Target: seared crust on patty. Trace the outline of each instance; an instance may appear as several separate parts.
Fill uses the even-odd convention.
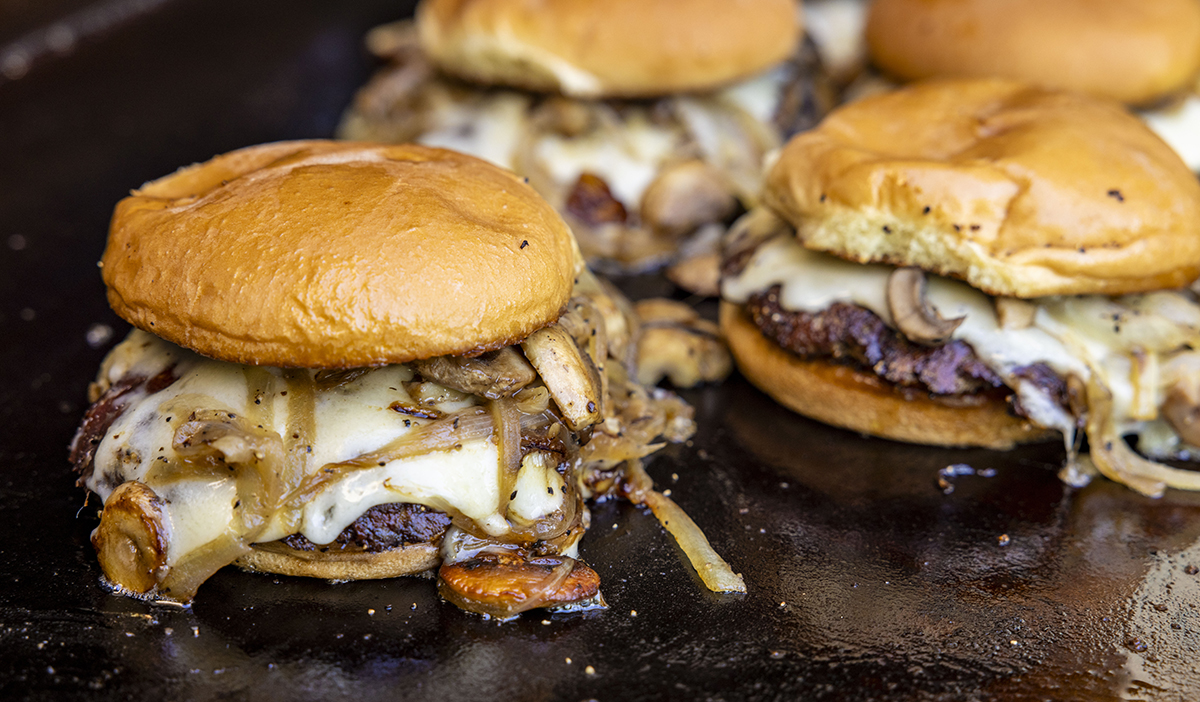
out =
[[[720,310],[721,327],[740,370],[749,381],[781,404],[796,412],[825,423],[863,433],[905,442],[946,446],[975,446],[1006,450],[1020,443],[1046,440],[1055,434],[1013,414],[1003,396],[990,393],[962,396],[944,396],[898,391],[896,386],[850,365],[825,359],[805,360],[787,351],[763,335],[743,309],[729,302],[722,302]]]
[[[254,544],[251,551],[236,562],[245,570],[341,580],[382,578],[416,574],[436,567],[441,563],[440,544],[450,524],[450,517],[444,513],[411,503],[392,503],[372,507],[339,534],[334,543],[316,545],[299,533],[274,542]]]
[[[450,517],[446,514],[418,504],[406,503],[390,503],[372,507],[342,531],[332,543],[319,545],[312,542],[301,534],[294,534],[281,540],[284,545],[293,550],[327,554],[360,552],[375,553],[415,544],[428,544],[439,545],[451,523]]]
[[[762,333],[790,352],[804,358],[826,358],[851,363],[895,385],[942,395],[963,395],[1005,387],[1003,381],[976,356],[968,344],[960,340],[953,340],[941,346],[922,346],[914,343],[886,325],[880,317],[866,308],[851,304],[837,303],[817,313],[787,311],[781,305],[779,299],[780,286],[776,285],[765,292],[752,295],[746,307],[749,316]]]

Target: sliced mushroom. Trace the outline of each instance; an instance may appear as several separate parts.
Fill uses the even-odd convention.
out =
[[[93,533],[91,539],[106,577],[115,584],[134,593],[143,594],[151,591],[162,579],[166,571],[168,540],[163,524],[162,500],[149,486],[137,481],[129,481],[118,486],[109,497],[104,506],[99,527]]]
[[[738,218],[731,226],[721,242],[722,261],[721,272],[722,277],[733,277],[741,273],[760,246],[776,237],[790,234],[790,226],[766,207],[757,207]]]
[[[522,344],[522,349],[548,389],[569,428],[576,431],[596,423],[601,420],[601,380],[595,364],[583,354],[573,338],[562,326],[555,324],[532,333]]]
[[[729,352],[720,339],[717,325],[700,317],[696,311],[684,303],[662,298],[640,300],[635,307],[644,324],[638,346],[637,379],[641,383],[650,387],[666,377],[677,387],[691,387],[701,383],[720,381],[732,371],[732,362]]]
[[[575,296],[585,297],[603,320],[604,332],[607,342],[607,356],[614,359],[627,369],[632,368],[635,361],[636,341],[640,326],[640,322],[629,299],[622,293],[607,279],[597,276],[585,268],[578,277],[575,288]]]
[[[535,380],[536,374],[533,368],[514,347],[506,347],[497,351],[489,352],[476,357],[444,356],[413,362],[413,366],[422,377],[454,390],[491,399],[509,397]]]
[[[566,137],[578,137],[595,127],[597,120],[596,110],[589,103],[558,96],[553,96],[546,99],[536,110],[530,118],[537,126]]]
[[[700,160],[690,160],[665,167],[645,190],[641,203],[641,214],[643,221],[658,231],[669,236],[678,237],[694,230],[703,224],[722,221],[733,213],[737,206],[737,200],[717,170]]]
[[[548,557],[526,560],[517,555],[497,554],[483,554],[467,561],[443,564],[439,571],[439,590],[446,599],[466,610],[503,619],[510,618],[526,610],[542,607],[556,607],[589,600],[599,594],[599,576],[583,562],[567,557]]]
[[[1200,446],[1200,402],[1195,398],[1190,397],[1183,389],[1176,387],[1169,392],[1165,401],[1160,409],[1162,416],[1184,442],[1193,446]]]
[[[1025,329],[1032,326],[1036,315],[1037,307],[1034,303],[1021,299],[1009,297],[995,297],[994,302],[998,323],[1002,329],[1011,330]]]
[[[896,328],[910,340],[921,345],[935,346],[945,343],[966,317],[944,319],[926,299],[926,280],[924,272],[917,267],[900,267],[892,272],[887,281],[887,299],[889,310]]]
[[[719,297],[720,277],[720,252],[721,240],[727,229],[722,223],[710,223],[701,226],[694,235],[687,240],[680,250],[680,259],[668,268],[665,273],[668,279],[688,292],[706,297]]]

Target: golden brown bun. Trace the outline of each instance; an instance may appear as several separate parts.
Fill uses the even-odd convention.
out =
[[[961,279],[990,294],[1025,298],[1064,294],[1116,294],[1185,286],[1200,274],[1200,183],[1175,152],[1117,104],[1079,94],[1050,91],[1001,80],[934,80],[852,103],[830,114],[817,128],[792,139],[768,174],[764,201],[797,227],[797,235],[806,246],[860,262],[879,261],[916,267]]]
[[[356,553],[312,552],[292,549],[278,542],[253,545],[252,550],[237,560],[235,564],[246,570],[292,576],[313,577],[334,580],[356,580],[390,578],[422,573],[438,566],[441,561],[439,549],[431,544],[416,544],[374,553]]]
[[[825,423],[863,433],[904,442],[945,446],[974,446],[1005,450],[1021,443],[1044,440],[1053,436],[1051,432],[1010,414],[1006,403],[999,399],[989,399],[975,405],[951,404],[924,396],[906,397],[874,376],[843,365],[821,360],[803,360],[780,347],[761,333],[742,309],[722,300],[720,307],[721,329],[743,375],[754,385],[781,404],[798,413]]]
[[[102,265],[110,304],[128,322],[218,360],[269,366],[328,368],[369,366],[491,349],[512,343],[556,319],[570,297],[575,269],[573,236],[557,213],[516,175],[469,156],[418,146],[312,141],[269,144],[236,151],[148,184],[117,204]]]
[[[801,32],[795,0],[424,0],[417,10],[417,21],[423,48],[444,71],[475,81],[562,93],[580,97],[634,97],[710,89],[765,70],[792,54]]]
[[[881,69],[907,80],[935,77],[1001,77],[1025,80],[1039,85],[1081,91],[1140,105],[1185,88],[1200,68],[1200,4],[1194,0],[875,0],[868,17],[867,38],[872,58]]]

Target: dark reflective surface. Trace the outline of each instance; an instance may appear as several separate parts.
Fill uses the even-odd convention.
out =
[[[1200,698],[1200,496],[1174,492],[1155,502],[1103,481],[1074,491],[1056,481],[1059,448],[1050,444],[1010,453],[935,450],[861,438],[787,414],[740,380],[688,396],[700,410],[701,430],[693,445],[673,448],[650,465],[652,475],[704,528],[716,546],[747,579],[748,596],[715,596],[705,592],[653,517],[626,504],[599,504],[582,553],[602,577],[610,611],[572,616],[527,615],[505,626],[487,622],[439,601],[431,581],[411,579],[340,584],[222,571],[204,586],[190,611],[111,596],[103,588],[87,535],[97,520],[68,473],[65,455],[92,376],[104,352],[125,329],[107,309],[96,268],[111,207],[128,189],[186,163],[258,141],[328,135],[350,94],[371,68],[358,43],[366,28],[404,12],[392,2],[190,2],[179,0],[0,86],[0,450],[0,698],[5,699],[616,699],[919,699],[1192,700]],[[996,474],[958,476],[949,495],[937,487],[938,469],[959,462]],[[114,338],[93,346],[96,339],[97,324],[112,326]],[[647,293],[662,285],[644,278],[629,287]]]

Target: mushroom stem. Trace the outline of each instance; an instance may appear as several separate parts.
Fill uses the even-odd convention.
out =
[[[926,298],[926,280],[923,270],[909,266],[895,269],[889,277],[887,284],[887,303],[896,328],[910,340],[921,345],[932,346],[944,344],[964,320],[966,316],[945,320]]]

